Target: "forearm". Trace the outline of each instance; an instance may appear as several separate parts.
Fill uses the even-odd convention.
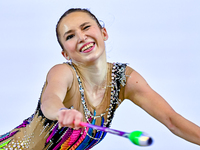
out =
[[[46,117],[51,120],[57,120],[59,114],[58,114],[60,109],[65,107],[63,103],[67,93],[67,89],[70,89],[72,84],[73,79],[73,75],[70,69],[70,67],[64,64],[59,64],[61,65],[57,65],[51,68],[47,76],[47,80],[46,85],[43,90],[41,101],[41,109],[43,113],[45,116]],[[68,105],[68,103],[65,103],[65,105]],[[70,108],[70,103],[69,106]]]
[[[58,97],[54,96],[55,97],[51,97],[47,99],[45,99],[42,101],[41,108],[42,111],[45,116],[46,117],[51,120],[57,120],[58,114],[58,112],[60,109],[65,107],[62,102]]]
[[[178,136],[186,140],[196,144],[199,145],[200,145],[200,127],[196,125],[188,120],[184,118],[180,115],[176,113],[176,114],[171,117],[170,117],[169,121],[170,119],[170,125],[169,123],[168,127],[172,133],[173,133]]]

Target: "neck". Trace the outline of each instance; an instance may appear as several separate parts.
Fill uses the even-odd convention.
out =
[[[107,64],[106,57],[105,59],[100,61],[96,61],[96,62],[86,66],[84,65],[77,65],[77,67],[82,78],[85,86],[86,90],[89,90],[93,92],[97,92],[100,88],[102,90],[107,84]]]

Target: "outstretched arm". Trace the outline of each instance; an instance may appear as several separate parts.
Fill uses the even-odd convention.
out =
[[[71,71],[67,65],[65,64],[61,64],[53,67],[49,72],[47,76],[47,84],[43,92],[41,102],[41,107],[42,111],[45,116],[46,117],[51,120],[58,120],[60,126],[65,126],[75,128],[79,128],[80,126],[79,124],[82,119],[82,114],[76,110],[75,109],[71,109],[67,110],[68,109],[62,109],[61,111],[61,108],[66,108],[63,104],[64,99],[66,95],[68,89],[70,89],[73,80],[73,76]],[[73,104],[74,103],[69,100],[66,107],[69,107],[73,105]]]
[[[130,100],[143,109],[152,116],[159,121],[165,125],[171,132],[180,137],[186,140],[196,144],[200,145],[200,127],[191,122],[180,115],[174,111],[170,105],[157,93],[153,90],[141,76],[135,71],[133,71],[127,81],[127,82],[125,90],[125,98]]]

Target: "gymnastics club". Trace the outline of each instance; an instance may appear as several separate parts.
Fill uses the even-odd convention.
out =
[[[106,132],[120,136],[127,138],[133,143],[136,145],[141,146],[149,146],[153,143],[153,139],[146,134],[146,133],[139,131],[134,131],[130,133],[125,132],[112,129],[105,127],[103,127],[95,125],[89,124],[90,123],[81,122],[80,125],[84,127],[87,127],[102,131]]]

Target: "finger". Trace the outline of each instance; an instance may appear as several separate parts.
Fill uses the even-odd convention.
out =
[[[69,115],[65,116],[65,117],[63,121],[63,125],[67,127],[73,128],[74,126],[73,122],[74,120],[74,116],[72,115]]]
[[[58,115],[58,119],[57,117],[58,121],[60,127],[64,127],[63,121],[65,117],[66,113],[65,111],[67,110],[59,110]]]
[[[82,121],[83,117],[84,116],[80,113],[77,113],[76,117],[75,115],[74,125],[75,129],[78,129],[82,127],[81,125],[80,127],[80,122]]]

